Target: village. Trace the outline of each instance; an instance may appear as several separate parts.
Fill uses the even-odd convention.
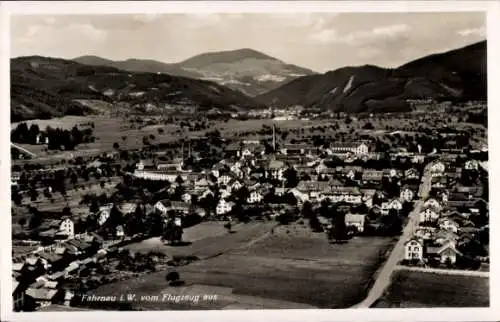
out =
[[[104,284],[191,263],[195,256],[170,256],[154,251],[131,254],[126,245],[158,237],[162,243],[180,248],[192,242],[182,236],[191,228],[209,222],[218,223],[230,234],[239,234],[233,228],[240,223],[259,222],[274,222],[277,227],[299,222],[315,233],[322,232],[330,243],[343,244],[354,238],[370,236],[387,236],[404,239],[404,251],[399,256],[399,265],[424,269],[487,270],[489,259],[488,171],[483,152],[457,148],[427,153],[396,151],[377,151],[372,142],[355,140],[322,146],[305,143],[278,142],[277,128],[273,124],[271,140],[265,144],[258,140],[234,140],[228,142],[216,135],[209,138],[198,138],[197,145],[204,147],[222,142],[224,147],[202,155],[193,148],[196,144],[190,141],[181,145],[181,157],[167,159],[159,150],[140,155],[135,163],[119,166],[120,154],[105,154],[65,169],[31,170],[31,189],[22,189],[30,179],[27,171],[12,173],[13,201],[26,217],[13,216],[20,229],[13,237],[13,298],[15,309],[26,311],[46,308],[79,306],[85,292]],[[93,185],[112,194],[81,193],[75,207],[67,201],[74,198],[70,191],[90,189]],[[35,208],[44,197],[47,205],[61,205],[62,210],[46,212]],[[409,235],[402,229],[411,226]]]

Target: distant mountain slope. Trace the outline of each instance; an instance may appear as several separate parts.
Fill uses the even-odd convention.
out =
[[[207,110],[214,107],[225,110],[247,109],[261,106],[250,98],[238,92],[212,82],[162,74],[127,72],[112,67],[83,65],[74,61],[35,56],[11,59],[11,121],[36,118],[47,118],[72,114],[80,115],[92,112],[90,107],[81,101],[90,100],[128,106],[132,109],[145,107],[159,111],[167,105],[185,106],[186,108],[194,106],[199,110]]]
[[[431,98],[439,100],[486,100],[486,40],[469,46],[439,54],[435,54],[421,58],[394,69],[387,69],[368,65],[357,67],[346,67],[320,75],[307,76],[299,78],[274,90],[256,97],[258,101],[266,104],[280,107],[296,105],[301,105],[308,108],[330,109],[337,111],[357,112],[362,111],[399,111],[406,108],[405,99]]]
[[[115,61],[95,56],[80,56],[72,60],[81,64],[96,66],[103,66],[114,67],[121,70],[135,72],[165,73],[170,74],[174,76],[178,76],[194,78],[200,78],[201,74],[196,73],[185,70],[180,66],[176,64],[169,64],[153,60],[135,59],[130,59],[122,61]]]
[[[238,90],[250,96],[254,96],[264,93],[302,76],[315,74],[315,72],[305,68],[285,63],[275,58],[254,50],[246,48],[237,50],[205,53],[192,57],[179,63],[167,64],[152,60],[140,60],[132,59],[124,61],[112,61],[93,56],[84,56],[73,59],[84,64],[110,66],[129,71],[138,71],[168,73],[172,75],[203,79],[213,81],[225,86]]]

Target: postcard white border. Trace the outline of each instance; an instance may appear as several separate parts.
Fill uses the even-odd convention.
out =
[[[258,12],[262,13],[321,12],[434,12],[483,11],[487,13],[488,83],[489,126],[488,141],[490,150],[489,165],[491,191],[490,206],[492,232],[500,228],[499,219],[495,216],[500,203],[494,198],[495,188],[500,189],[498,179],[498,166],[500,147],[496,148],[495,142],[500,142],[499,133],[496,129],[500,106],[500,42],[499,38],[500,22],[500,1],[309,1],[276,1],[272,2],[256,1],[179,1],[83,2],[34,1],[30,2],[4,2],[0,4],[0,30],[1,34],[0,65],[1,76],[0,81],[1,122],[0,131],[0,198],[3,212],[0,216],[1,241],[0,282],[0,321],[86,321],[94,319],[106,319],[123,322],[152,319],[156,320],[209,321],[213,320],[228,321],[358,321],[500,321],[499,299],[500,276],[496,275],[500,264],[497,257],[500,252],[499,234],[491,233],[490,251],[491,255],[490,296],[491,307],[482,309],[474,308],[444,309],[440,308],[428,309],[355,309],[333,310],[262,310],[240,311],[166,311],[144,312],[105,312],[101,311],[81,312],[54,312],[12,313],[10,187],[10,103],[9,90],[10,74],[9,69],[10,47],[9,16],[15,14],[64,14],[159,13]]]

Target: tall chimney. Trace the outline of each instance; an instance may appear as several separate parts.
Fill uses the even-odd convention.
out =
[[[276,150],[276,133],[275,124],[273,124],[273,152],[277,151]]]

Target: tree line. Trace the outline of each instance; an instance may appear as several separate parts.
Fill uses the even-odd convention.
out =
[[[49,126],[46,127],[45,131],[42,131],[37,124],[32,124],[29,126],[24,122],[19,124],[16,128],[11,130],[11,142],[22,144],[47,144],[47,148],[50,150],[73,150],[78,145],[84,143],[89,143],[95,141],[92,128],[79,129],[76,125],[70,130],[59,128],[53,128]]]

